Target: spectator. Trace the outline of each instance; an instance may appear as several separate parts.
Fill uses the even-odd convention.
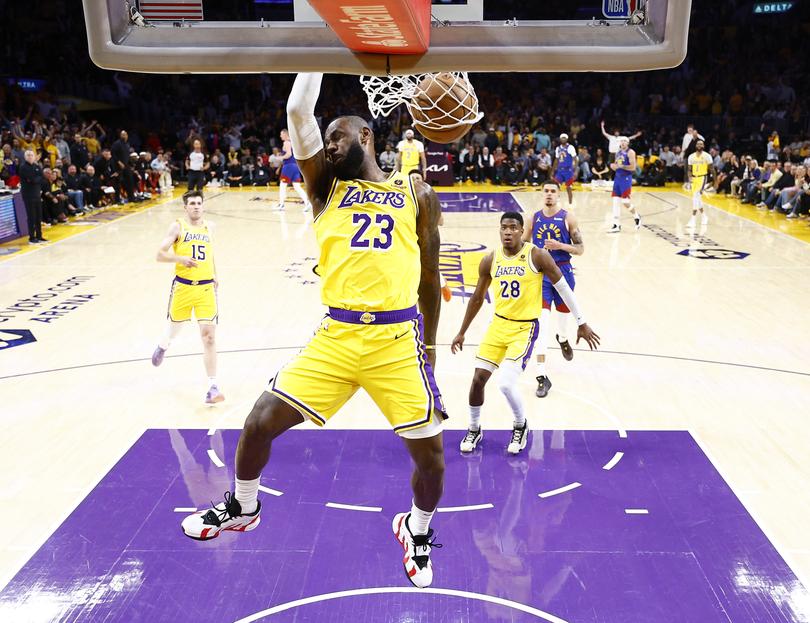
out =
[[[793,165],[789,162],[784,162],[782,176],[774,183],[768,196],[764,201],[757,205],[758,208],[764,209],[773,210],[783,189],[795,186],[795,178],[793,172]]]
[[[273,147],[272,152],[268,159],[268,165],[272,182],[277,183],[280,181],[280,173],[284,160],[283,155],[279,147]]]
[[[129,141],[128,133],[123,129],[119,135],[119,139],[114,142],[109,151],[112,157],[112,162],[114,169],[118,174],[118,182],[117,189],[120,203],[126,203],[134,198],[134,175],[130,163],[130,154],[132,151]],[[95,168],[99,168],[97,163]]]
[[[494,158],[487,147],[483,147],[478,154],[478,158],[480,175],[480,181],[493,181],[494,175]]]
[[[44,222],[54,225],[58,223],[63,223],[67,221],[68,199],[66,193],[62,192],[62,187],[52,169],[45,167],[42,171],[45,183],[43,188],[42,197]]]
[[[477,147],[473,148],[472,145],[467,145],[461,156],[462,163],[461,172],[461,178],[462,182],[470,181],[477,182],[480,180],[480,164],[479,162],[480,148]]]
[[[70,147],[70,162],[76,165],[78,170],[80,171],[84,169],[90,161],[90,155],[81,134],[77,132],[74,135],[73,143]]]
[[[104,205],[105,199],[100,180],[96,175],[94,166],[88,163],[84,173],[80,175],[80,183],[85,195],[86,202],[91,210]]]
[[[243,179],[244,175],[243,168],[238,158],[233,154],[230,159],[227,169],[228,174],[227,179],[229,187],[233,188],[237,188],[243,185]]]
[[[394,151],[391,143],[387,141],[384,151],[381,152],[379,156],[379,162],[381,170],[386,173],[390,173],[394,171],[396,166],[397,155]]]
[[[85,200],[81,177],[75,165],[72,164],[68,166],[67,173],[64,178],[65,187],[70,203],[74,205],[79,212],[85,212],[90,210],[85,210]]]
[[[492,169],[492,180],[495,184],[499,184],[503,181],[505,170],[507,163],[507,155],[501,146],[497,146],[492,155],[492,160],[493,164]]]
[[[611,178],[611,171],[604,157],[604,156],[600,149],[595,157],[591,171],[593,181],[606,182]],[[663,162],[665,161],[661,160],[659,161]]]
[[[159,152],[150,164],[151,169],[157,174],[159,190],[161,194],[165,194],[171,191],[172,187],[172,180],[168,165],[166,161],[166,155]]]

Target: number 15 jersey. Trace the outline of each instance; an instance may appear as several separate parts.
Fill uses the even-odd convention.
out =
[[[496,315],[510,320],[525,321],[538,318],[542,309],[542,290],[543,274],[534,267],[531,259],[532,243],[526,242],[515,256],[505,256],[502,246],[495,250],[490,274],[494,291],[494,311]]]
[[[421,272],[421,262],[416,225],[418,205],[409,176],[395,171],[387,180],[379,182],[363,180],[335,180],[324,209],[315,220],[314,225],[317,240],[320,247],[319,270],[322,279],[321,296],[324,306],[361,311],[389,311],[409,308],[417,303]]]

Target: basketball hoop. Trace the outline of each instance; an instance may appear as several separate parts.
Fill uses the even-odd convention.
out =
[[[478,111],[478,98],[468,78],[467,72],[444,72],[406,75],[374,76],[361,76],[360,81],[368,98],[369,109],[373,117],[387,116],[403,102],[414,121],[414,125],[425,137],[438,142],[451,142],[466,134],[484,115]]]

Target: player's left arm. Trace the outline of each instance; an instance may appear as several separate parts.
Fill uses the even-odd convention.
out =
[[[592,350],[597,349],[600,343],[600,338],[587,324],[580,309],[574,294],[555,262],[548,251],[534,247],[532,251],[531,259],[535,267],[542,272],[544,276],[548,277],[555,289],[561,297],[578,324],[577,335],[577,343],[583,338]]]
[[[566,244],[554,239],[546,239],[542,248],[546,250],[562,250],[574,255],[584,255],[584,245],[581,232],[579,228],[578,221],[572,213],[568,212],[566,216],[566,225],[571,237],[571,244]]]
[[[426,159],[426,153],[423,144],[422,147],[420,151],[419,150],[420,161],[422,173],[424,176],[426,173],[427,168]]]
[[[419,209],[416,224],[421,263],[421,276],[418,292],[418,304],[424,323],[424,341],[428,349],[428,361],[434,366],[436,354],[435,350],[436,336],[440,312],[441,298],[441,282],[439,270],[440,237],[439,224],[441,209],[438,197],[431,187],[422,181],[414,181],[414,185]]]
[[[218,288],[219,282],[218,275],[216,267],[216,257],[215,253],[212,257],[213,280],[213,284],[216,290]],[[214,222],[206,221],[210,234],[211,241],[213,242],[214,238],[215,227]],[[211,250],[213,253],[213,248]]]

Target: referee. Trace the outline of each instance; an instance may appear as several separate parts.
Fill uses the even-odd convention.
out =
[[[205,155],[202,151],[201,141],[198,139],[193,140],[193,149],[186,159],[186,165],[188,172],[188,191],[202,191],[205,184],[205,172],[209,167],[209,163],[207,163]]]

